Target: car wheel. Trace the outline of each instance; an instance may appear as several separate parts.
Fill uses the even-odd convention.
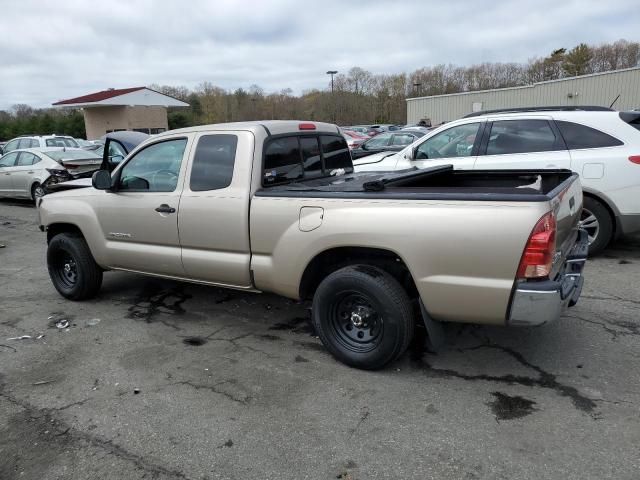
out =
[[[36,183],[32,186],[31,191],[31,197],[35,204],[38,198],[42,197],[46,194],[44,189],[40,183]]]
[[[414,332],[414,319],[409,297],[401,285],[390,275],[380,268],[364,265],[356,265],[340,269],[327,276],[320,284],[314,296],[312,308],[312,320],[317,333],[325,347],[335,358],[348,365],[359,368],[372,370],[381,368],[398,357],[406,351]]]
[[[101,269],[96,263],[85,240],[80,236],[67,233],[62,233],[53,237],[49,243],[47,253],[47,264],[50,277],[55,288],[62,296],[71,300],[82,300],[94,297],[101,287],[103,273]]]
[[[589,242],[589,255],[596,255],[602,252],[611,241],[613,234],[613,219],[605,206],[600,202],[590,197],[584,197],[583,208],[580,221],[580,227],[587,231]]]

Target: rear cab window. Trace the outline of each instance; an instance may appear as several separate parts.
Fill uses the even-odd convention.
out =
[[[353,166],[347,143],[342,135],[315,135],[304,134],[300,135],[285,135],[268,140],[264,149],[263,176],[262,183],[265,187],[284,184],[290,182],[353,172]]]
[[[594,128],[573,122],[556,120],[556,124],[562,135],[567,145],[567,149],[581,149],[596,148],[611,147],[623,145],[623,142],[612,136]]]

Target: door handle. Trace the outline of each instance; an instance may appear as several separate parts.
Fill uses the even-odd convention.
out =
[[[35,173],[33,172],[35,171],[29,171],[26,173],[31,174]]]
[[[6,173],[4,174],[6,175],[10,175],[12,174],[8,172]]]
[[[176,209],[166,204],[162,204],[154,210],[157,212],[162,213],[175,213],[176,211]]]

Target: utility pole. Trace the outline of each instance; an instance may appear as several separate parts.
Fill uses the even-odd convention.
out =
[[[331,93],[333,104],[333,123],[336,123],[336,105],[334,91],[334,75],[338,73],[338,71],[332,70],[326,72],[326,74],[330,75],[331,77]]]
[[[423,83],[413,83],[413,85],[417,94],[419,95],[420,93],[420,88],[422,84]]]

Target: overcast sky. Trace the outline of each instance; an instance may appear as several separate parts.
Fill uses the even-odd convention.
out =
[[[297,94],[308,88],[326,88],[329,68],[344,72],[355,65],[376,73],[398,73],[440,63],[467,65],[486,61],[525,62],[533,56],[544,56],[557,47],[572,47],[580,42],[595,44],[623,39],[639,41],[640,9],[638,1],[538,0],[509,1],[459,0],[439,1],[415,0],[340,0],[253,0],[231,1],[209,0],[126,0],[58,1],[4,0],[0,9],[2,21],[0,49],[0,110],[21,102],[37,107],[49,106],[52,102],[105,89],[160,84],[194,87],[205,80],[228,90],[258,84],[268,92],[291,88]]]

